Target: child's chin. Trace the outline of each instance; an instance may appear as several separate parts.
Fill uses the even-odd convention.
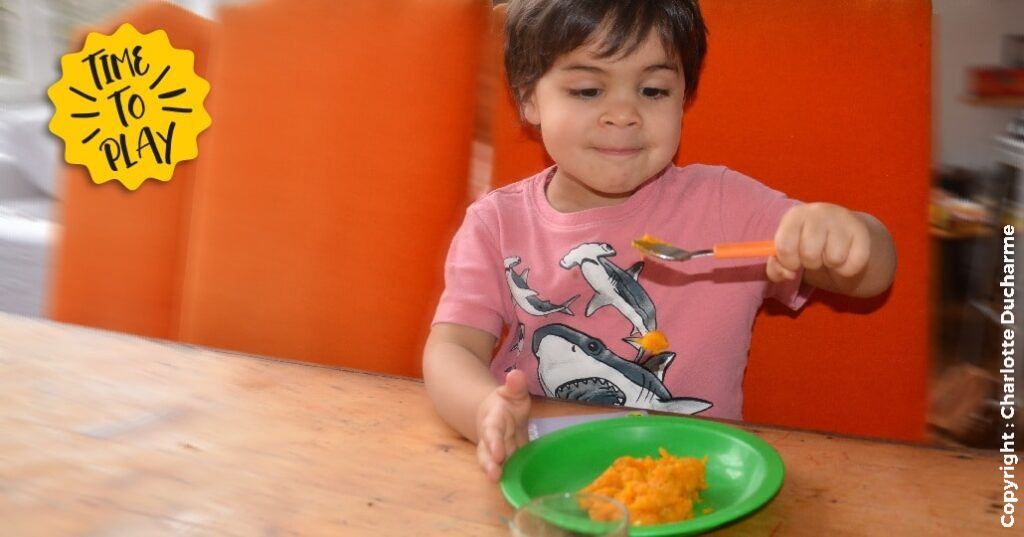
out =
[[[610,195],[628,195],[633,193],[645,180],[634,177],[629,177],[610,180],[603,182],[599,189],[603,192]]]
[[[604,185],[593,189],[606,197],[626,197],[634,193],[640,185]]]

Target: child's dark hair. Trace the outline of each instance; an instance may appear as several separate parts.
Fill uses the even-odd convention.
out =
[[[508,7],[505,31],[505,64],[510,88],[519,106],[532,92],[536,83],[551,67],[557,58],[581,46],[599,30],[607,30],[599,49],[601,58],[629,55],[638,47],[653,29],[661,39],[671,59],[679,59],[683,69],[685,85],[685,99],[689,101],[696,90],[701,67],[706,51],[706,29],[697,0],[510,0]]]

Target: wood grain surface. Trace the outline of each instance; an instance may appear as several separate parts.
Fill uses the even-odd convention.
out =
[[[129,536],[156,535],[298,536],[315,535],[476,536],[507,535],[506,522],[512,511],[497,488],[476,468],[475,449],[438,419],[419,380],[228,353],[32,319],[0,314],[0,536]],[[1001,463],[996,453],[942,449],[740,424],[775,446],[786,464],[786,480],[778,496],[762,510],[715,535],[1002,535]],[[535,416],[600,412],[608,409],[537,400]]]

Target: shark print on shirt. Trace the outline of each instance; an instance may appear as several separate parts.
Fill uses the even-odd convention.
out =
[[[664,385],[664,375],[676,354],[671,352],[664,352],[650,357],[641,364],[624,359],[608,349],[602,341],[562,324],[550,324],[540,328],[533,334],[532,343],[533,352],[538,361],[537,372],[541,387],[547,396],[603,404],[635,407],[686,414],[695,414],[712,407],[712,403],[702,399],[687,397],[674,397]]]
[[[608,259],[617,253],[609,243],[583,243],[573,249],[561,259],[560,264],[564,269],[570,269],[578,265],[585,279],[595,292],[586,309],[585,315],[589,317],[602,307],[611,306],[618,310],[632,325],[632,330],[629,335],[638,334],[642,336],[657,328],[655,307],[648,294],[638,282],[638,277],[644,265],[641,260],[625,271]],[[623,339],[643,353],[637,338],[625,338]]]
[[[517,324],[516,334],[513,343],[509,348],[509,352],[514,351],[517,355],[521,353],[523,347],[523,343],[525,338],[525,325],[521,322]]]
[[[574,315],[569,306],[581,295],[576,295],[561,304],[556,304],[540,299],[536,291],[528,287],[527,280],[529,269],[524,269],[520,275],[512,269],[521,262],[521,258],[517,256],[511,256],[504,259],[506,278],[514,302],[526,312],[536,316],[544,316],[558,312],[562,312],[568,315]]]

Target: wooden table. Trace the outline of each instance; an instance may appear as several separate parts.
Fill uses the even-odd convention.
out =
[[[474,448],[442,423],[431,408],[421,381],[221,352],[0,314],[0,534],[12,536],[66,536],[209,535],[254,536],[321,535],[470,536],[507,535],[504,524],[511,511],[498,489],[477,468]],[[776,499],[753,516],[720,531],[719,535],[1002,535],[1000,462],[994,453],[943,450],[756,426],[743,426],[777,447],[787,467],[786,481]],[[594,412],[602,409],[539,401],[536,415]]]

